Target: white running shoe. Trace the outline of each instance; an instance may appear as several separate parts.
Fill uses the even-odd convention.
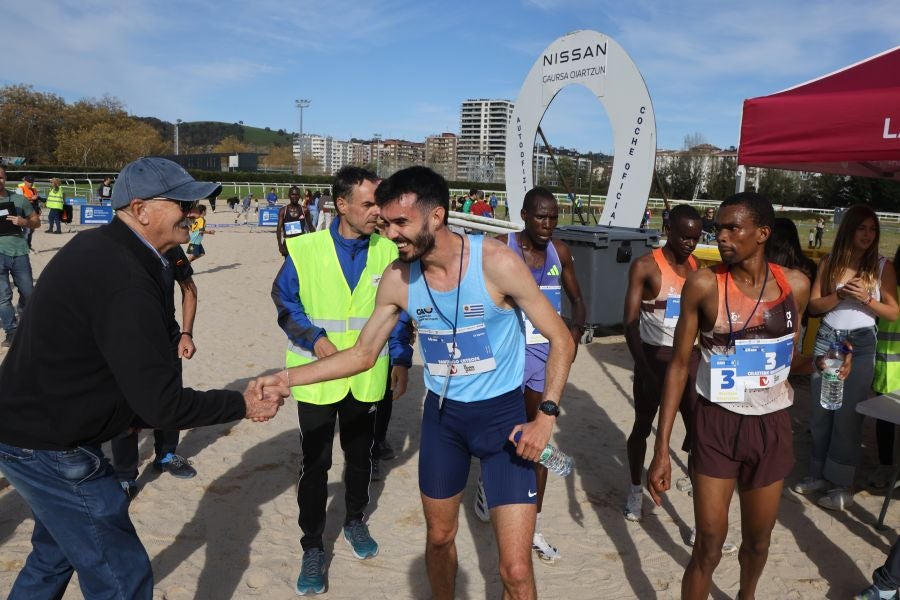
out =
[[[796,493],[803,495],[807,495],[819,491],[824,490],[828,485],[828,481],[823,479],[818,478],[811,476],[806,476],[793,485],[791,489]]]
[[[837,487],[830,490],[818,500],[817,504],[821,507],[830,510],[840,511],[854,504],[853,496],[847,487]]]
[[[490,514],[486,499],[486,495],[484,490],[483,481],[479,478],[473,504],[474,511],[479,520],[486,523],[490,522]]]
[[[692,496],[692,483],[689,477],[682,477],[677,480],[676,484],[676,488],[680,491],[689,495]]]
[[[541,561],[548,564],[553,564],[559,561],[561,556],[557,548],[550,545],[545,539],[542,533],[535,533],[533,537],[533,550]]]
[[[642,518],[643,489],[637,489],[629,492],[625,507],[623,512],[626,519],[633,522],[640,522]]]
[[[723,544],[722,549],[722,555],[730,555],[735,553],[738,551],[738,547],[734,544],[726,540]],[[692,547],[694,546],[696,537],[696,529],[694,526],[691,530],[688,542],[688,545]]]

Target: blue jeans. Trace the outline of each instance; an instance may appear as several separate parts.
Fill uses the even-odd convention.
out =
[[[54,230],[54,225],[57,232],[61,231],[61,221],[62,209],[49,209],[48,222],[48,232]]]
[[[837,330],[823,321],[820,325],[816,339],[814,356],[825,355],[832,341],[843,339],[850,341],[853,347],[853,357],[851,375],[844,381],[842,406],[836,410],[825,409],[820,405],[821,376],[817,368],[812,375],[810,384],[812,399],[810,426],[812,441],[810,468],[810,475],[817,478],[824,478],[839,486],[848,487],[852,485],[860,458],[863,415],[856,412],[856,404],[868,398],[874,373],[874,361],[877,330],[874,326],[848,330]]]
[[[12,305],[12,287],[10,281],[10,275],[20,295],[19,307],[24,310],[33,291],[33,280],[32,271],[28,255],[17,256],[13,257],[0,253],[0,267],[2,271],[0,275],[0,323],[9,338],[15,331],[18,324],[16,310]]]
[[[73,572],[77,570],[83,596],[87,599],[151,600],[154,582],[150,562],[128,515],[128,501],[99,446],[86,446],[64,451],[31,450],[0,443],[0,471],[28,503],[34,515],[33,548],[15,582],[9,596],[10,600],[46,600],[62,598]]]

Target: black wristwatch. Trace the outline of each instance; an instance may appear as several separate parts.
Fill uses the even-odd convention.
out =
[[[538,407],[541,412],[549,416],[558,417],[560,413],[559,407],[557,403],[551,400],[544,400]]]

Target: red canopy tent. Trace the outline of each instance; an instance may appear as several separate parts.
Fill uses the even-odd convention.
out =
[[[744,100],[738,163],[751,166],[885,178],[900,181],[900,46],[825,76],[771,95]]]

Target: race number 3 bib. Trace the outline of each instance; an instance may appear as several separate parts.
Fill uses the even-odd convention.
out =
[[[541,334],[539,330],[535,328],[523,311],[521,313],[524,324],[527,345],[548,343],[550,341]],[[561,304],[561,285],[542,285],[540,289],[559,315]]]
[[[710,359],[710,401],[717,403],[744,402],[745,390],[768,389],[784,382],[788,378],[793,351],[793,334],[788,334],[779,338],[769,339],[736,340],[734,355],[713,355]]]
[[[680,316],[680,295],[670,294],[667,299],[663,323],[665,327],[675,327]]]
[[[302,222],[300,221],[292,221],[288,222],[284,222],[284,231],[285,235],[291,236],[295,235],[299,235],[303,233]]]
[[[484,323],[458,329],[454,346],[452,330],[419,329],[419,338],[427,369],[432,376],[457,376],[472,375],[488,372],[497,368]]]

